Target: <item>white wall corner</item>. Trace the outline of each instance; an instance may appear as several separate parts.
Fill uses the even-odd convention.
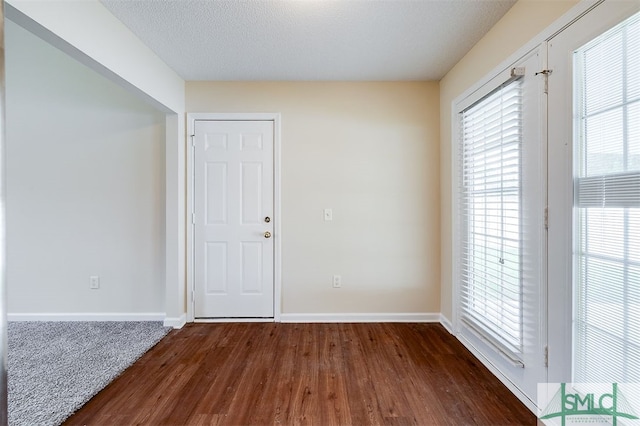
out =
[[[442,314],[439,314],[439,321],[440,323],[450,334],[455,335],[453,328],[452,322],[446,317]]]
[[[172,327],[175,329],[179,329],[183,327],[186,323],[186,314],[183,314],[178,317],[165,317],[164,320],[164,326],[167,327]]]
[[[281,322],[286,323],[363,323],[380,322],[433,323],[440,321],[440,313],[283,313],[280,318]]]
[[[178,318],[186,315],[185,309],[186,291],[186,276],[185,272],[186,249],[185,245],[186,229],[185,210],[186,206],[185,161],[185,119],[184,114],[166,114],[166,170],[165,195],[166,209],[165,246],[166,250],[165,279],[165,311],[168,318]]]

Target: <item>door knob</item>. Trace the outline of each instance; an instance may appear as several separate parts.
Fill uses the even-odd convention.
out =
[[[267,224],[268,223],[271,221],[271,218],[267,216],[267,218],[266,216],[264,220]]]
[[[267,230],[264,234],[265,239],[266,238],[270,238],[271,237],[271,233],[268,231]]]

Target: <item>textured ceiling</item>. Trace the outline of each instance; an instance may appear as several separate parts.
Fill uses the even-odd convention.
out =
[[[352,81],[410,80],[440,80],[508,10],[516,0],[101,0],[104,5],[185,80],[329,80]]]

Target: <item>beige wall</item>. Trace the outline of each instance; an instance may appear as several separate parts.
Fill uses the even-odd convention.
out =
[[[452,307],[451,243],[452,239],[451,218],[451,113],[452,101],[490,72],[494,68],[528,42],[576,4],[577,0],[555,0],[551,1],[529,0],[520,0],[509,11],[440,82],[440,131],[441,143],[440,147],[441,229],[441,309],[444,316],[451,319]]]
[[[280,112],[282,116],[282,313],[423,313],[440,311],[440,254],[439,113],[438,84],[434,82],[343,83],[275,82],[187,82],[186,112]],[[342,274],[342,289],[332,289],[332,274]],[[333,222],[323,222],[323,208],[333,208]]]

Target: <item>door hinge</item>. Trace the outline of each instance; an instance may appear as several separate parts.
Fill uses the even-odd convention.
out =
[[[548,367],[549,361],[549,354],[548,345],[545,345],[544,350],[544,366],[547,367]]]
[[[544,223],[545,229],[549,230],[549,211],[548,207],[545,207],[544,212]]]
[[[195,213],[192,213],[191,217],[191,221],[194,226],[196,222],[196,217]]]
[[[191,295],[190,293],[191,299],[192,304],[195,300],[195,291],[193,290],[191,290]]]
[[[195,135],[190,135],[191,139],[191,146],[194,147],[195,147]]]

